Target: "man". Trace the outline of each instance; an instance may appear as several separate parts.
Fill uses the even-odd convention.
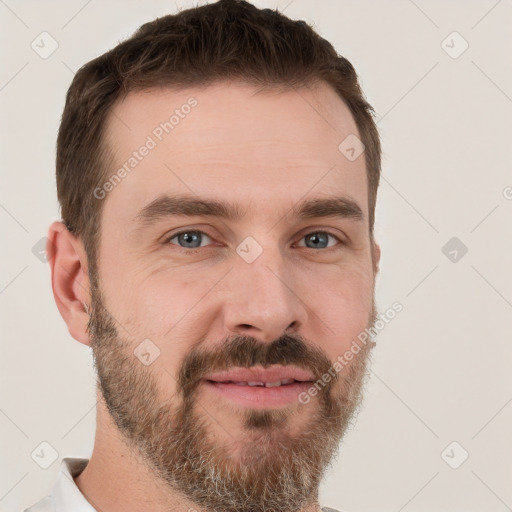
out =
[[[360,337],[376,319],[374,288],[381,251],[373,237],[374,212],[380,172],[380,145],[370,106],[363,97],[352,65],[302,21],[292,21],[276,11],[261,10],[243,1],[224,0],[145,23],[131,38],[79,69],[68,92],[57,143],[57,186],[63,221],[51,224],[47,245],[55,302],[74,339],[91,346],[98,378],[97,431],[91,459],[64,459],[53,493],[27,511],[76,511],[319,512],[318,487],[358,406],[373,341]],[[355,339],[365,341],[349,351]]]

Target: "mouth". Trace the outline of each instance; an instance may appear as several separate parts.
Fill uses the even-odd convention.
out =
[[[314,375],[306,370],[289,366],[280,366],[265,369],[261,367],[245,368],[238,368],[206,376],[203,380],[205,387],[228,400],[247,407],[259,409],[276,407],[288,405],[297,401],[300,394],[308,389],[314,383]]]
[[[273,382],[253,381],[219,381],[209,380],[207,381],[212,383],[229,384],[233,384],[239,386],[249,386],[253,387],[257,386],[262,387],[274,387],[287,386],[299,382],[305,382],[303,381],[298,381],[294,379],[284,379]]]

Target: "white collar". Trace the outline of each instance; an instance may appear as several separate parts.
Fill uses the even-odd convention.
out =
[[[56,481],[52,490],[52,496],[57,512],[65,512],[69,511],[78,512],[95,512],[95,510],[80,491],[73,478],[81,473],[89,461],[89,459],[77,458],[64,458],[61,463],[59,473]]]

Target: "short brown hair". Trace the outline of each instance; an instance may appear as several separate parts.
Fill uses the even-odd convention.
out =
[[[100,221],[103,202],[92,193],[103,182],[112,162],[112,153],[104,142],[106,119],[114,104],[130,92],[160,86],[179,88],[209,84],[220,81],[239,80],[261,87],[273,87],[287,90],[323,81],[331,86],[350,109],[364,145],[368,182],[369,226],[372,243],[376,199],[380,176],[381,150],[378,132],[373,117],[374,111],[364,97],[354,68],[348,60],[338,54],[330,43],[321,37],[304,21],[294,21],[275,10],[258,8],[243,0],[221,0],[215,3],[189,9],[145,23],[131,37],[104,54],[87,63],[76,73],[68,91],[58,136],[56,165],[57,189],[63,221],[69,230],[82,239],[87,252],[90,274],[96,269],[96,252],[100,231]]]

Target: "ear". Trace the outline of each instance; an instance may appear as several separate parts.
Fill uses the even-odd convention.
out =
[[[58,310],[66,323],[71,336],[83,344],[90,345],[89,335],[87,331],[89,316],[85,308],[84,303],[90,308],[90,292],[86,252],[81,241],[76,238],[66,227],[62,222],[53,222],[49,228],[46,252],[51,269],[51,279],[53,293]]]
[[[379,270],[379,264],[381,256],[381,250],[379,245],[373,241],[372,242],[372,260],[374,269],[374,273],[375,277],[378,274]]]

